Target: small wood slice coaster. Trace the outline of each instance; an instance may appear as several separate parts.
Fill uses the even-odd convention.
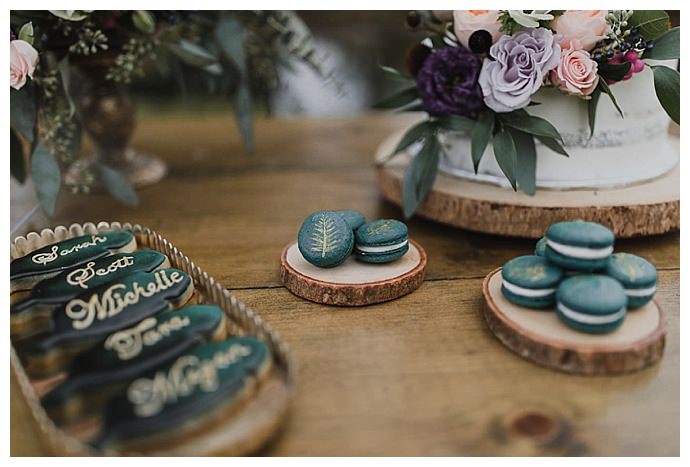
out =
[[[345,306],[363,306],[393,300],[416,290],[422,283],[427,262],[426,254],[421,246],[413,240],[409,240],[409,250],[404,256],[393,262],[382,264],[370,264],[357,261],[353,255],[341,265],[334,268],[319,268],[307,262],[298,249],[297,242],[292,243],[285,247],[281,256],[281,280],[288,290],[298,296],[314,302],[330,305]]]
[[[559,190],[538,189],[534,196],[486,183],[458,178],[439,172],[429,195],[416,211],[419,216],[456,227],[479,232],[500,235],[531,238],[540,238],[551,224],[561,221],[574,220],[584,220],[601,223],[609,227],[618,238],[623,238],[661,234],[680,230],[680,164],[660,178],[627,187],[595,190],[589,189]],[[402,183],[410,157],[401,154],[378,168],[379,189],[384,198],[398,206],[402,204]],[[383,142],[377,150],[376,160],[381,160],[392,152],[400,136],[396,133]]]
[[[501,267],[490,273],[483,281],[483,292],[485,303],[483,314],[490,330],[505,346],[522,357],[543,366],[571,373],[594,375],[614,375],[641,369],[657,362],[663,354],[666,330],[664,314],[655,300],[640,308],[629,311],[621,327],[612,333],[599,335],[583,333],[572,329],[560,321],[554,310],[535,310],[515,305],[504,298],[501,292]]]

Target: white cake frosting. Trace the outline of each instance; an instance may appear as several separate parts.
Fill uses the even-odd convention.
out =
[[[633,75],[631,79],[614,84],[610,87],[623,113],[623,119],[607,95],[601,94],[597,108],[595,131],[591,138],[586,101],[566,95],[554,88],[542,88],[532,99],[541,105],[530,106],[527,110],[530,114],[544,118],[557,128],[562,136],[569,158],[558,154],[536,141],[537,154],[536,187],[557,189],[578,188],[605,188],[629,185],[656,178],[673,169],[678,162],[678,149],[669,139],[668,133],[669,119],[657,99],[654,88],[652,71],[647,67],[641,72]],[[470,150],[471,146],[469,137],[464,133],[448,132],[440,135],[445,152],[439,165],[441,171],[464,178],[476,179],[509,187],[508,182],[496,162],[493,153],[493,147],[489,144],[480,163],[478,176],[474,174]],[[663,64],[675,67],[675,60]]]

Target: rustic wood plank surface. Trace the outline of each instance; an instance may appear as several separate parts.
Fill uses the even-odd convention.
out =
[[[645,256],[660,268],[658,300],[668,316],[667,348],[660,364],[640,372],[616,377],[574,376],[540,368],[514,355],[491,335],[480,316],[482,277],[512,257],[532,251],[532,241],[476,234],[417,219],[409,222],[410,234],[427,250],[428,264],[425,282],[417,291],[396,301],[357,309],[344,309],[315,304],[291,295],[278,281],[281,248],[295,237],[303,218],[316,209],[359,209],[369,218],[402,216],[399,210],[380,198],[372,156],[381,139],[405,123],[405,117],[372,115],[346,120],[270,120],[257,122],[257,151],[250,157],[244,156],[234,126],[225,117],[151,119],[142,121],[135,137],[135,147],[160,155],[171,165],[170,176],[160,184],[140,191],[140,208],[128,208],[102,194],[84,198],[63,193],[52,225],[104,220],[137,222],[155,228],[261,315],[289,343],[298,364],[298,392],[283,430],[262,453],[273,455],[673,455],[679,454],[679,234],[618,241],[617,249]],[[45,454],[19,397],[11,398],[11,454],[18,455]],[[28,224],[28,230],[46,227],[41,220]],[[12,395],[19,393],[13,380]]]

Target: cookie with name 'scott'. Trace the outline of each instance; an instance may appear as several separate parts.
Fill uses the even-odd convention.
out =
[[[142,374],[157,368],[203,342],[216,342],[225,339],[227,333],[225,315],[220,307],[213,305],[192,305],[179,310],[165,312],[145,319],[133,326],[114,332],[103,341],[88,351],[76,357],[69,367],[66,379],[44,396],[41,401],[53,420],[62,423],[100,410],[109,397],[122,390],[122,385]]]
[[[136,239],[129,231],[115,231],[77,237],[43,247],[24,256],[13,260],[10,264],[10,292],[29,289],[38,282],[62,271],[114,253],[130,253],[137,249]]]
[[[51,320],[50,331],[44,336],[40,336],[27,348],[24,356],[26,371],[31,376],[46,376],[62,369],[73,356],[85,350],[114,332],[134,325],[144,319],[167,310],[178,308],[186,303],[193,294],[194,286],[191,277],[183,271],[171,267],[152,272],[137,272],[117,281],[108,283],[85,292],[54,311]]]
[[[190,437],[199,436],[208,427],[212,427],[215,421],[222,420],[253,393],[259,384],[267,378],[272,367],[270,349],[261,341],[250,336],[199,346],[185,353],[167,365],[131,381],[123,395],[114,399],[107,408],[101,433],[92,441],[93,445],[103,448],[132,449],[147,451],[182,440],[189,441]]]
[[[20,301],[13,302],[10,308],[11,335],[15,338],[46,330],[51,314],[56,308],[85,291],[119,279],[136,272],[151,272],[158,269],[169,267],[168,258],[162,253],[151,250],[128,253],[119,253],[97,259],[64,271],[35,285],[29,294]],[[21,295],[15,293],[13,297]]]

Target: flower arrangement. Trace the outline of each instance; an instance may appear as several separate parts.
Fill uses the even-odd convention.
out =
[[[21,183],[30,175],[34,181],[39,200],[46,213],[52,214],[63,180],[61,173],[76,163],[82,137],[80,111],[74,90],[79,66],[108,57],[110,65],[105,79],[124,85],[157,69],[152,66],[154,60],[168,62],[171,69],[196,72],[202,75],[209,88],[222,91],[232,100],[237,123],[247,151],[251,152],[253,144],[253,101],[260,92],[269,93],[278,87],[280,66],[293,57],[306,63],[325,80],[334,81],[333,73],[323,71],[311,42],[311,33],[296,13],[288,11],[105,11],[54,10],[50,11],[11,11],[10,26],[11,175]],[[137,203],[137,197],[125,176],[113,168],[98,166],[99,173],[86,178],[87,182],[69,187],[75,192],[88,192],[91,185],[88,181],[99,177],[108,191],[123,202]],[[180,73],[179,80],[184,80],[184,73]]]
[[[580,99],[588,110],[590,134],[594,133],[596,110],[601,94],[606,94],[623,117],[615,97],[615,83],[631,79],[646,67],[652,69],[656,94],[661,105],[673,121],[680,123],[679,74],[674,68],[644,62],[646,59],[667,60],[679,58],[679,28],[670,28],[669,16],[662,10],[462,10],[449,12],[411,11],[407,17],[408,27],[429,33],[425,39],[408,50],[406,57],[407,74],[388,67],[382,67],[390,77],[413,84],[378,104],[378,108],[393,108],[426,112],[429,118],[408,129],[389,157],[412,148],[419,147],[404,175],[402,199],[405,217],[410,217],[428,194],[433,184],[443,148],[438,139],[439,133],[446,131],[465,131],[471,139],[471,154],[475,173],[490,141],[497,164],[515,191],[519,188],[534,195],[536,163],[535,139],[556,153],[569,156],[558,129],[548,121],[529,113],[529,106],[540,104],[532,99],[542,87],[552,87],[562,92],[564,99]]]

